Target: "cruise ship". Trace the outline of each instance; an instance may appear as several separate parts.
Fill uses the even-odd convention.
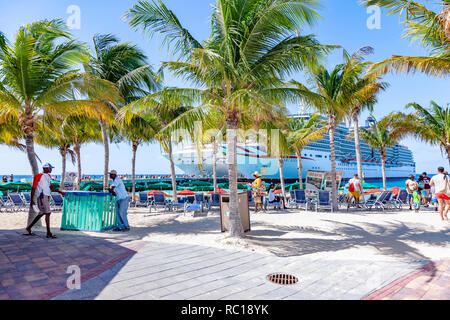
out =
[[[237,159],[240,178],[252,179],[251,175],[256,171],[261,172],[266,180],[279,180],[279,174],[278,159],[266,156],[265,148],[255,143],[247,142],[243,144],[238,144]],[[202,151],[202,158],[200,162],[196,147],[186,147],[175,149],[174,156],[175,165],[188,175],[195,176],[211,177],[213,172],[213,146],[206,146]],[[347,139],[351,129],[342,124],[337,127],[335,135],[337,172],[342,172],[343,179],[350,179],[357,171],[357,165],[354,139]],[[329,136],[325,135],[323,139],[313,143],[304,148],[302,154],[302,174],[305,179],[308,171],[331,172],[331,157]],[[396,179],[403,178],[416,173],[416,166],[412,152],[406,147],[399,144],[387,150],[386,175],[388,179]],[[361,148],[364,176],[365,180],[380,179],[382,175],[381,157],[379,152],[370,148],[365,142],[361,140]],[[297,156],[293,155],[284,159],[283,173],[286,180],[298,180]],[[227,149],[225,144],[218,147],[217,160],[217,176],[226,178],[228,173],[227,160]],[[295,115],[294,118],[307,117],[307,115]],[[365,127],[370,126],[370,117],[366,122]]]

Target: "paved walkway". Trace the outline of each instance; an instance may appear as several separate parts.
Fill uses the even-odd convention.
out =
[[[422,266],[427,263],[423,261],[409,262],[382,262],[312,259],[305,257],[294,257],[282,258],[263,254],[228,250],[192,245],[150,242],[133,256],[83,284],[81,290],[68,291],[54,299],[174,299],[213,300],[222,299],[226,300],[281,299],[297,300],[336,299],[362,299],[375,290]],[[300,279],[299,284],[292,286],[281,286],[270,283],[266,279],[268,275],[276,272],[285,272],[294,274]]]
[[[28,299],[33,300],[50,299],[66,291],[68,277],[67,268],[74,265],[79,266],[81,271],[81,281],[86,281],[94,277],[134,254],[145,242],[126,242],[115,239],[108,239],[70,233],[58,234],[59,239],[45,239],[45,233],[37,232],[37,236],[31,237],[24,237],[20,231],[0,231],[0,300],[10,299],[17,300],[23,300]]]

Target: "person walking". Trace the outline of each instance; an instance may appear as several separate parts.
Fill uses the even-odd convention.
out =
[[[31,198],[30,205],[34,211],[39,211],[39,213],[33,221],[26,229],[27,233],[23,235],[30,236],[34,236],[35,234],[31,232],[33,227],[45,214],[45,219],[47,232],[46,236],[47,238],[56,239],[57,237],[51,233],[50,224],[50,214],[51,216],[50,202],[51,192],[57,192],[63,196],[65,195],[65,193],[56,189],[56,188],[51,185],[51,177],[50,175],[54,167],[51,164],[47,163],[43,165],[43,173],[39,174],[34,177],[33,182],[31,193]]]
[[[427,174],[426,172],[423,172],[422,176],[420,176],[418,180],[419,184],[423,184],[423,190],[420,190],[423,192],[424,198],[424,203],[425,207],[429,207],[429,205],[431,194],[431,187],[430,183],[431,179]]]
[[[448,213],[450,209],[450,180],[449,176],[445,174],[445,169],[442,167],[438,167],[438,174],[431,179],[430,183],[431,187],[434,187],[436,191],[436,197],[438,201],[438,207],[439,211],[442,221],[449,221],[448,217]],[[445,211],[443,210],[445,206]]]
[[[251,175],[255,178],[255,179],[253,183],[250,185],[253,190],[254,197],[255,203],[255,213],[259,212],[258,211],[258,205],[261,209],[261,211],[265,213],[265,211],[263,207],[262,198],[262,194],[265,190],[265,183],[261,180],[262,175],[258,172],[256,172]]]
[[[352,201],[352,199],[355,199],[355,203],[357,208],[361,208],[360,204],[359,206],[361,196],[363,193],[363,186],[358,174],[355,174],[353,178],[349,180],[349,190],[350,196],[349,197],[348,204],[350,205]]]
[[[116,198],[116,211],[118,226],[114,231],[120,232],[121,231],[126,232],[130,230],[130,228],[127,217],[127,213],[129,205],[130,199],[123,182],[117,175],[117,170],[112,170],[109,174],[112,181],[109,190]]]
[[[418,191],[419,190],[419,186],[417,182],[415,181],[415,177],[414,175],[410,175],[408,180],[405,183],[405,187],[408,194],[408,201],[410,208],[409,210],[412,210],[413,201],[414,197],[414,192]]]

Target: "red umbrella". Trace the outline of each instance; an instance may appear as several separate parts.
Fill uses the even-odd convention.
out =
[[[370,194],[381,193],[384,191],[380,189],[369,189],[365,191],[366,196],[367,195]]]
[[[153,196],[155,192],[156,193],[161,193],[165,195],[168,195],[162,191],[157,190],[153,190],[148,192],[148,196]]]
[[[192,196],[196,194],[192,191],[188,189],[185,189],[177,193],[177,195],[184,196]]]
[[[217,188],[215,192],[213,191],[208,192],[208,194],[219,193],[223,194],[228,193],[224,190],[219,188],[218,190]]]
[[[390,191],[395,195],[398,196],[400,192],[401,189],[399,187],[395,187],[389,190]]]

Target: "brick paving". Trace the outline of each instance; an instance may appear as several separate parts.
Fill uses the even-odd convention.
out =
[[[134,254],[141,247],[146,243],[142,242],[126,242],[114,239],[108,239],[78,234],[58,234],[58,239],[45,239],[45,233],[37,233],[37,237],[24,237],[20,231],[0,231],[0,300],[33,300],[50,299],[68,290],[66,283],[70,274],[66,273],[68,266],[76,265],[80,267],[81,273],[81,281],[84,282],[94,277]]]
[[[366,297],[365,300],[450,300],[450,258],[435,262],[431,262],[425,266],[400,278]]]

